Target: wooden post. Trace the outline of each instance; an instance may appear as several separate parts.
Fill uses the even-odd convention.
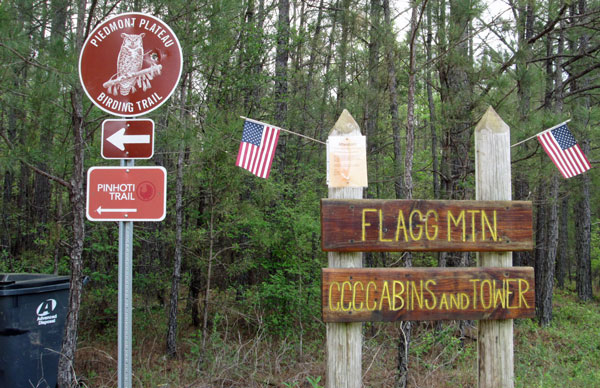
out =
[[[475,128],[475,146],[476,200],[511,200],[510,130],[508,126],[490,106]],[[513,328],[513,320],[480,320],[478,326],[478,384],[479,388],[514,388]],[[483,267],[512,267],[512,252],[487,252],[479,254],[479,265]]]
[[[327,323],[327,388],[360,388],[362,384],[362,372],[361,368],[362,350],[362,323]],[[343,252],[328,252],[328,266],[332,268],[362,268],[362,253],[358,252],[347,253]],[[330,132],[329,136],[361,136],[359,125],[345,109]],[[361,199],[363,195],[363,187],[347,187],[339,188],[329,187],[329,198],[342,199]]]

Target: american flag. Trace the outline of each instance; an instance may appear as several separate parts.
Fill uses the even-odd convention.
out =
[[[542,132],[536,136],[546,152],[565,178],[569,178],[580,174],[590,169],[591,166],[587,158],[581,150],[574,137],[568,129],[566,124],[562,124],[556,128]]]
[[[245,120],[242,138],[237,157],[236,165],[251,172],[253,174],[262,178],[268,178],[270,172],[271,166],[278,140],[280,129],[267,124],[263,124],[247,120]]]

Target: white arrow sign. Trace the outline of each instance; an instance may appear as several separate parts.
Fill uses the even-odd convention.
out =
[[[122,128],[107,138],[106,140],[112,144],[116,147],[121,151],[125,151],[125,144],[146,144],[150,143],[150,135],[125,135],[125,128]]]
[[[100,214],[102,214],[102,212],[106,212],[104,213],[111,212],[122,212],[124,213],[137,212],[137,209],[132,208],[130,209],[119,209],[103,208],[100,206],[95,210]]]

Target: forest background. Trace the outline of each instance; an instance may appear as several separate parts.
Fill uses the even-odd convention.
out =
[[[116,379],[117,224],[85,221],[85,173],[90,166],[115,164],[100,158],[100,125],[108,116],[92,105],[81,90],[77,68],[79,53],[86,36],[100,22],[120,12],[140,11],[161,17],[175,32],[183,48],[184,70],[176,92],[165,105],[147,116],[156,122],[155,156],[136,165],[161,165],[168,170],[168,211],[164,222],[134,224],[134,382],[139,386],[318,386],[324,373],[324,325],[320,318],[320,270],[327,262],[320,248],[319,199],[326,197],[324,145],[282,133],[268,181],[234,166],[242,128],[241,114],[323,140],[344,108],[350,111],[367,137],[369,185],[363,195],[368,198],[474,199],[473,127],[491,105],[511,128],[512,144],[570,118],[569,127],[594,166],[589,172],[565,181],[534,139],[512,149],[513,199],[534,201],[535,250],[513,254],[514,264],[535,266],[537,319],[517,321],[517,352],[517,366],[517,386],[597,382],[598,346],[578,354],[588,344],[599,344],[597,328],[574,341],[561,328],[574,320],[588,330],[600,310],[593,294],[600,280],[600,227],[597,161],[599,144],[600,3],[589,0],[510,0],[490,4],[475,0],[429,0],[398,2],[383,0],[227,0],[213,1],[147,0],[122,1],[14,0],[0,3],[0,162],[1,196],[0,272],[41,272],[71,275],[71,306],[59,376],[64,385],[111,386]],[[365,324],[364,383],[374,386],[415,386],[474,385],[472,327],[468,321],[437,324]],[[473,266],[475,254],[432,254],[383,253],[364,255],[364,266]],[[556,349],[567,349],[574,367],[561,377],[541,371]],[[558,339],[553,353],[545,345]],[[537,343],[524,350],[519,343]]]

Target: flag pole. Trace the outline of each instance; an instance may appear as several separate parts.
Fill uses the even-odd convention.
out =
[[[242,119],[262,125],[269,126],[273,127],[285,132],[301,137],[308,139],[312,141],[317,142],[322,144],[326,144],[325,142],[315,139],[311,137],[300,134],[289,130],[278,127],[256,120],[248,118],[244,116],[240,116]]]
[[[547,129],[535,135],[516,143],[512,145],[511,144],[511,148],[521,144],[525,142],[534,138],[535,138],[541,134],[549,131],[559,127],[571,121],[571,119],[569,119],[565,121]]]

